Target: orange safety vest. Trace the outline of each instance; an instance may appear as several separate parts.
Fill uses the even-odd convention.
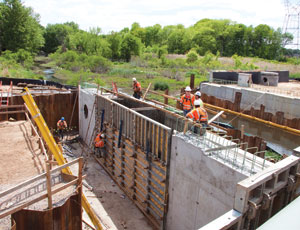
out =
[[[133,88],[134,92],[140,92],[141,90],[141,84],[138,82],[137,82],[133,84]]]
[[[101,133],[99,134],[98,134],[94,141],[95,147],[103,148],[104,146],[104,141],[101,137]]]
[[[65,129],[66,127],[67,126],[65,121],[59,120],[57,123],[58,129]]]
[[[194,95],[192,93],[190,97],[188,97],[184,94],[181,98],[180,102],[183,106],[183,110],[191,110],[193,107],[195,99]]]
[[[205,109],[200,107],[194,109],[186,115],[188,116],[186,117],[193,119],[194,121],[207,122],[208,120],[208,115]]]

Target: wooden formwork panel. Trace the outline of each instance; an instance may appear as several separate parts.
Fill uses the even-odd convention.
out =
[[[120,148],[118,148],[118,144],[119,132],[112,128],[106,127],[106,156],[100,160],[106,169],[108,170],[114,179],[128,196],[132,198],[149,218],[150,220],[156,222],[153,224],[157,227],[161,226],[164,215],[165,203],[165,193],[166,167],[159,161],[153,160],[151,155],[147,155],[143,149],[139,146],[134,145],[131,140],[122,137]]]
[[[168,194],[168,171],[167,167],[169,159],[172,130],[171,129],[145,116],[116,102],[123,99],[119,98],[115,101],[99,95],[97,96],[96,119],[102,119],[106,137],[106,156],[100,160],[101,163],[110,175],[123,190],[135,203],[143,212],[157,229],[163,226],[166,215]]]

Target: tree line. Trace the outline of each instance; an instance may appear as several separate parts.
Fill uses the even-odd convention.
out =
[[[203,19],[191,26],[186,28],[182,25],[171,25],[162,27],[158,24],[146,27],[142,27],[136,22],[132,24],[130,28],[125,28],[120,31],[112,32],[108,34],[102,34],[100,28],[94,28],[87,31],[81,30],[77,24],[73,22],[69,22],[58,24],[48,24],[46,27],[40,26],[39,15],[33,11],[31,7],[27,7],[19,0],[3,0],[0,4],[0,51],[2,54],[6,52],[17,52],[20,50],[34,55],[43,51],[46,55],[57,52],[73,51],[79,54],[89,56],[96,56],[114,61],[129,61],[133,55],[138,56],[144,53],[155,53],[159,58],[166,54],[186,54],[189,52],[194,52],[202,56],[209,52],[216,55],[230,57],[233,55],[252,57],[258,57],[266,59],[283,60],[286,52],[284,46],[293,39],[292,34],[284,33],[279,29],[275,29],[265,24],[261,24],[255,27],[237,23],[227,19],[222,20],[208,19]]]

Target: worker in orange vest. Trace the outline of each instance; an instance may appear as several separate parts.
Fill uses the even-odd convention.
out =
[[[182,105],[183,109],[184,116],[186,116],[193,108],[195,98],[193,94],[191,94],[191,89],[188,85],[185,89],[185,94],[181,97],[180,104]]]
[[[61,118],[57,123],[57,128],[59,135],[61,139],[62,141],[64,137],[64,135],[65,129],[67,128],[67,124],[64,118],[65,117],[61,117]]]
[[[105,134],[101,133],[99,133],[96,137],[94,141],[95,153],[97,157],[103,157],[105,154]]]
[[[207,126],[208,128],[208,115],[205,109],[201,107],[200,108],[201,102],[200,100],[195,100],[194,105],[195,105],[195,109],[194,109],[187,114],[186,117],[193,120],[194,121],[198,123],[202,124],[202,128],[200,131],[200,135],[203,135],[206,131]],[[195,126],[194,127],[194,133],[199,133],[199,127]]]
[[[141,88],[141,84],[135,79],[137,78],[132,78],[133,84],[133,90],[134,92],[133,97],[138,98],[136,99],[140,99],[140,98],[142,94]]]

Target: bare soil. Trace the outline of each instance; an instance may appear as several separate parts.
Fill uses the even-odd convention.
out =
[[[31,128],[29,122],[25,121],[7,121],[3,122],[0,122],[0,155],[1,159],[0,164],[0,191],[17,184],[23,181],[39,174],[43,173],[45,169],[45,164],[44,166],[45,159],[43,155],[36,155],[40,153],[40,150],[37,142],[39,138],[32,135]]]

